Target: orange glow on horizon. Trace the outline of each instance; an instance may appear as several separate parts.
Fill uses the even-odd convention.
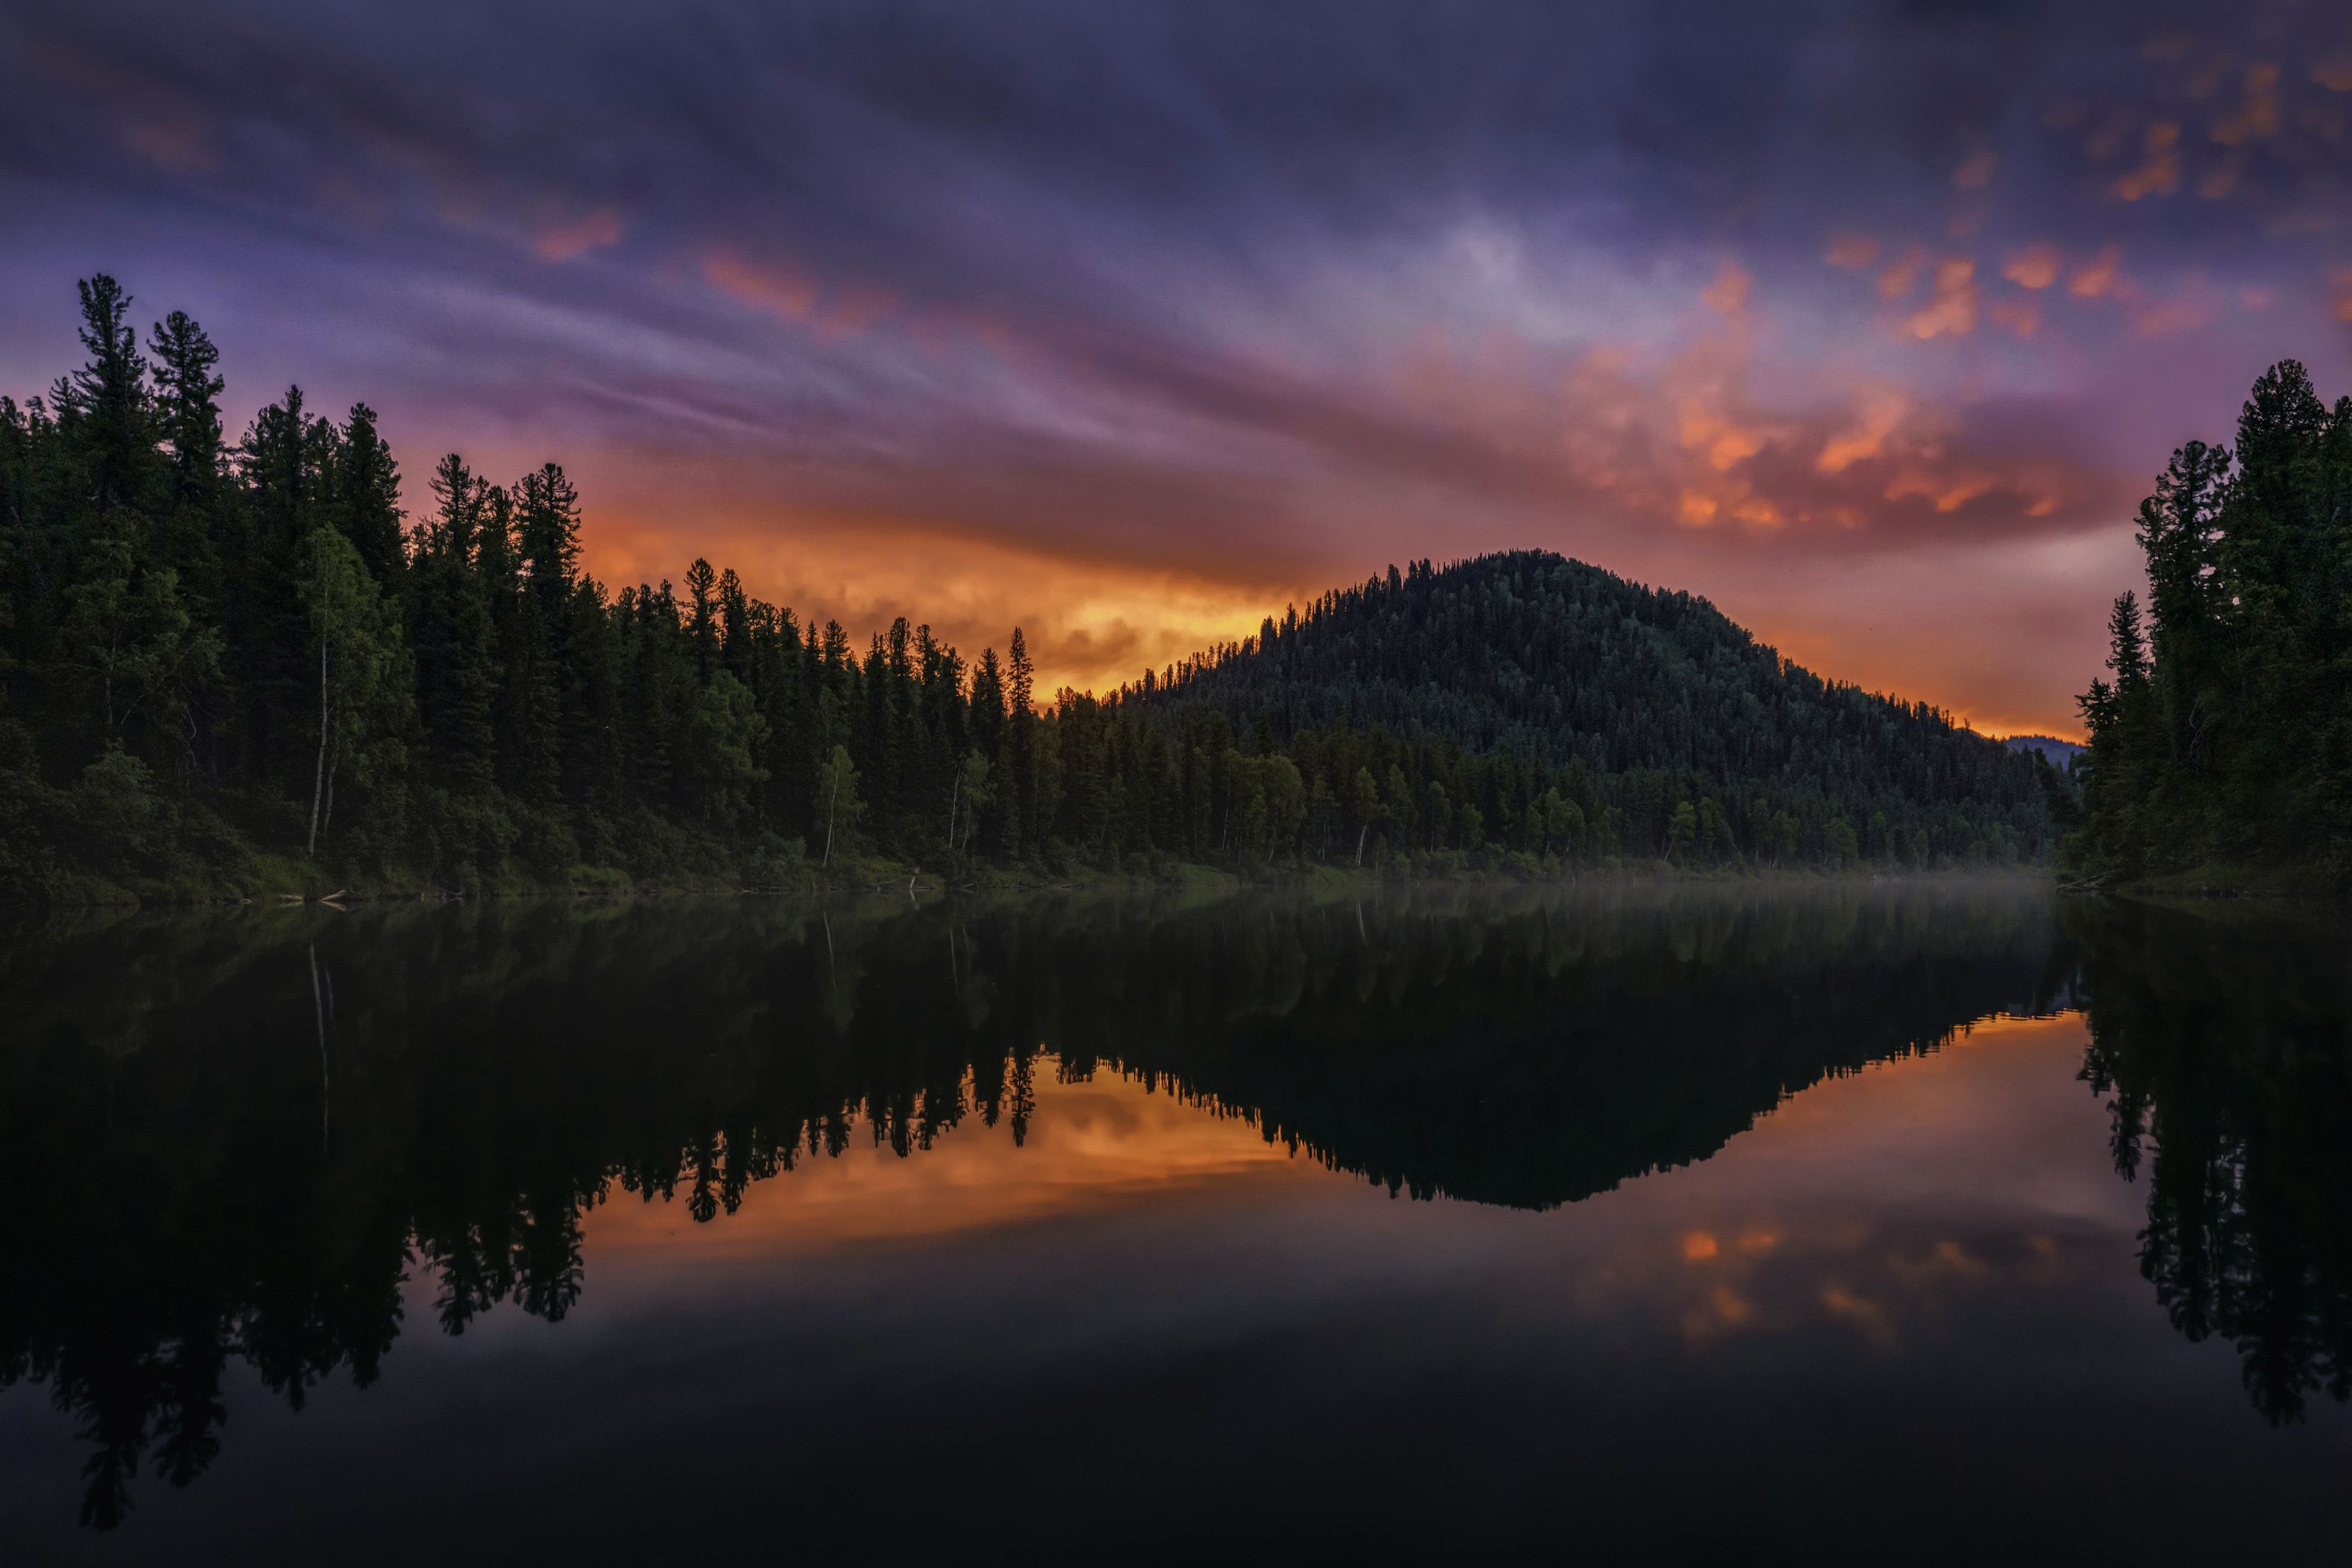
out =
[[[1079,559],[1003,542],[951,535],[914,525],[903,528],[863,524],[766,527],[746,524],[686,546],[660,526],[604,518],[583,533],[583,561],[611,591],[641,581],[679,580],[696,553],[738,571],[750,593],[794,611],[805,631],[837,619],[862,656],[869,639],[903,613],[975,663],[987,647],[1004,656],[1013,628],[1021,627],[1033,662],[1036,699],[1044,705],[1062,687],[1102,694],[1219,643],[1255,634],[1265,618],[1322,590],[1222,582],[1178,570]]]
[[[1022,627],[1034,668],[1034,699],[1043,706],[1063,687],[1100,695],[1214,646],[1256,635],[1265,620],[1385,569],[1385,561],[1367,562],[1360,570],[1297,569],[1300,581],[1229,582],[1167,568],[1078,559],[1000,541],[959,537],[922,527],[798,520],[789,527],[745,522],[689,545],[656,522],[619,518],[601,510],[583,534],[583,563],[612,592],[638,581],[678,583],[697,553],[738,571],[750,593],[794,611],[804,631],[838,619],[861,657],[870,639],[902,613],[974,662],[987,647],[1004,656],[1013,627]],[[2082,741],[2078,715],[2043,706],[2037,682],[1987,675],[1979,646],[1919,629],[1898,632],[1825,629],[1803,614],[1747,610],[1716,601],[1760,640],[1818,675],[1945,711],[1958,723],[1995,737],[2029,733]],[[1757,511],[1768,503],[1732,490],[1723,498],[1686,492],[1684,522],[1769,526],[1778,518]],[[1677,587],[1676,578],[1625,562],[1611,568],[1632,580]],[[1873,421],[1839,440],[1858,446],[1874,440]]]

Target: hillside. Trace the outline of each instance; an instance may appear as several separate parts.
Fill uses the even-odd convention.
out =
[[[1436,570],[1424,559],[1265,622],[1256,639],[1221,649],[1121,693],[1122,701],[1162,713],[1208,707],[1244,731],[1263,724],[1277,745],[1317,728],[1378,729],[1563,772],[1627,815],[1633,838],[1651,853],[1670,850],[1675,804],[1715,800],[1741,852],[1754,853],[1781,813],[1805,824],[1847,823],[1864,856],[1895,862],[1964,852],[1975,843],[1994,858],[2037,857],[2051,848],[2049,783],[2038,760],[1956,726],[1944,713],[1825,679],[1784,659],[1700,597],[1651,589],[1547,551],[1486,554]]]

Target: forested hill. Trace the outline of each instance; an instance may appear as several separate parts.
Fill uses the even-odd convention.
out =
[[[1786,660],[1697,596],[1637,585],[1603,570],[1543,550],[1491,554],[1434,569],[1424,559],[1265,622],[1255,639],[1219,649],[1120,693],[1122,703],[1169,712],[1206,706],[1244,731],[1263,723],[1279,745],[1320,727],[1378,728],[1570,772],[1591,780],[1636,820],[1660,816],[1653,800],[1715,802],[1743,845],[1769,839],[1772,819],[1849,823],[1871,857],[1919,860],[1981,840],[1994,854],[2037,854],[2046,848],[2051,781],[2037,760],[1957,726],[1941,712],[1823,678]]]

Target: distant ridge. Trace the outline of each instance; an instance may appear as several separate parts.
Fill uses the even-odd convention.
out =
[[[2044,735],[2031,734],[2007,737],[2000,743],[2012,751],[2035,753],[2041,756],[2054,768],[2064,768],[2086,749],[2084,745]]]

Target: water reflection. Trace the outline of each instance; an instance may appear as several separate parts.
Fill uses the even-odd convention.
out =
[[[2238,1347],[2245,1387],[2255,1406],[2275,1425],[2302,1420],[2311,1396],[2352,1397],[2352,986],[2342,926],[2265,912],[2152,909],[2109,903],[2069,907],[2066,926],[2089,977],[2091,1037],[2083,1077],[2109,1103],[2112,1157],[2119,1176],[2148,1184],[2147,1226],[2142,1235],[2141,1269],[2177,1330],[2194,1342],[2216,1335]]]
[[[2093,1005],[2089,1078],[2116,1100],[2117,1161],[2152,1179],[2147,1270],[2179,1328],[2236,1340],[2262,1408],[2290,1416],[2315,1388],[2344,1394],[2346,1207],[2326,1152],[2347,1127],[2342,998],[2308,950],[2253,937],[2189,965],[2197,933],[2053,905],[2014,886],[1407,894],[1369,899],[1127,897],[832,909],[767,902],[261,912],[33,926],[0,946],[0,1176],[15,1198],[0,1211],[0,1378],[45,1385],[86,1444],[84,1521],[119,1523],[144,1472],[184,1487],[217,1458],[236,1366],[296,1409],[328,1378],[369,1385],[414,1312],[458,1336],[501,1303],[556,1322],[593,1289],[583,1236],[610,1208],[725,1224],[758,1183],[867,1143],[912,1158],[970,1122],[1025,1145],[1044,1087],[1115,1073],[1171,1097],[1192,1126],[1233,1127],[1402,1196],[1549,1209],[1711,1155],[1790,1096],[1829,1077],[1937,1049],[1979,1019]],[[1164,1137],[1133,1180],[1180,1178]],[[960,1223],[944,1193],[924,1199],[929,1225]],[[2243,1006],[2242,975],[2263,977],[2262,1005]]]

